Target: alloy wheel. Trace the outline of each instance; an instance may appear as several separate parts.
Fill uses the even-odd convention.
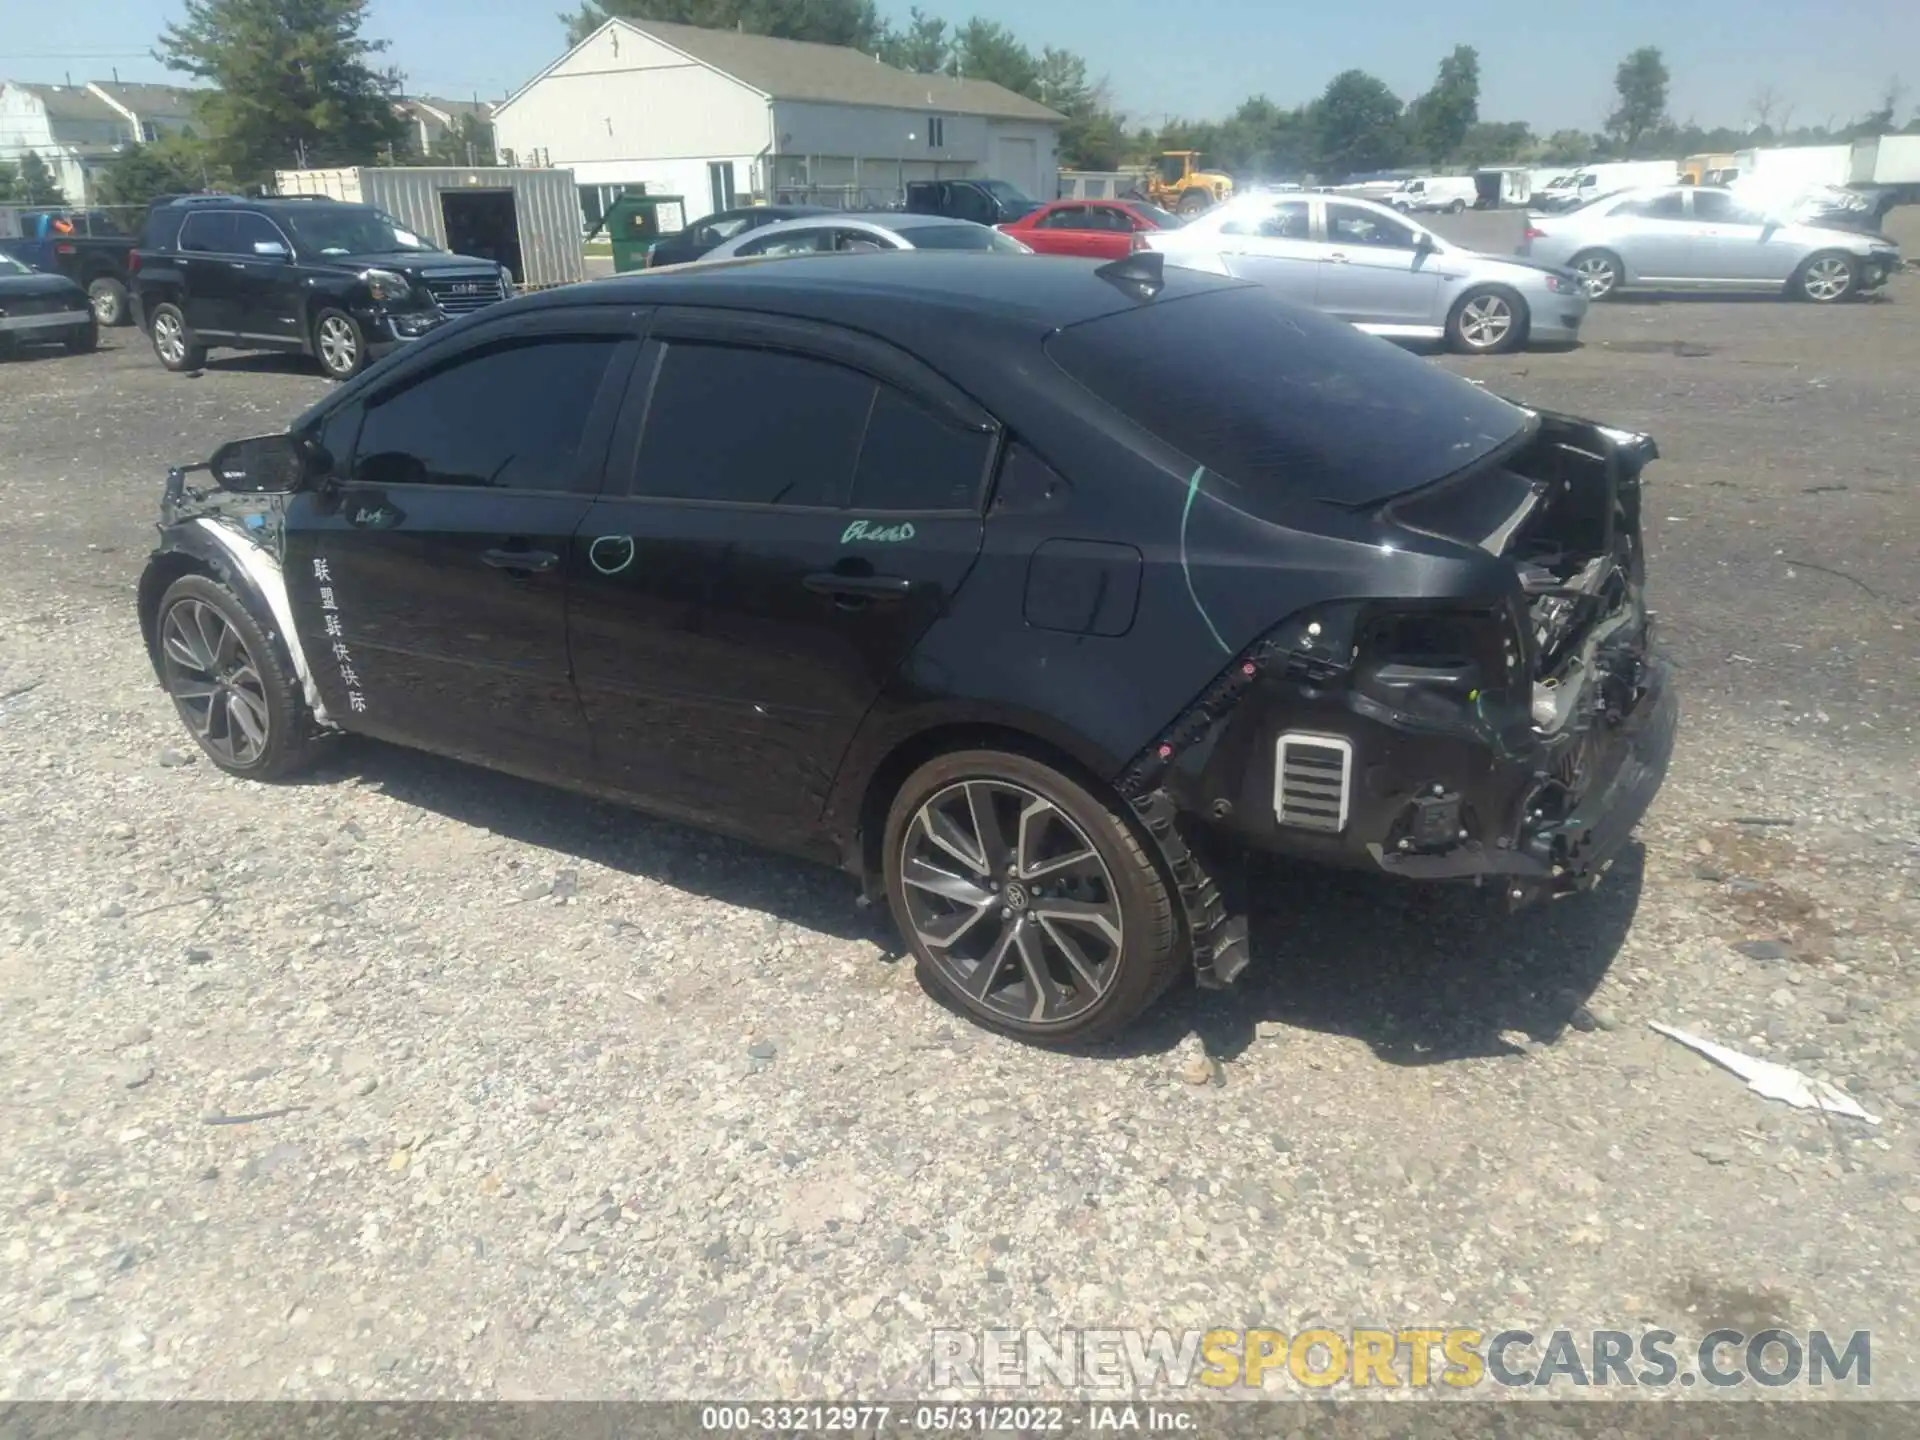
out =
[[[90,296],[92,309],[97,321],[100,325],[110,327],[119,324],[122,304],[121,296],[115,290],[102,286],[93,290]]]
[[[153,343],[163,359],[172,364],[183,363],[186,353],[186,344],[181,321],[169,311],[155,315],[152,321]]]
[[[1120,968],[1125,925],[1113,876],[1085,832],[1053,802],[1025,787],[1001,780],[965,780],[946,786],[922,804],[904,833],[899,868],[914,933],[948,979],[982,1009],[1022,1026],[1055,1027],[1085,1013],[1105,996]]]
[[[342,375],[351,373],[357,361],[358,345],[351,325],[345,318],[335,315],[324,318],[319,329],[319,345],[322,362],[331,373]]]
[[[1851,268],[1846,261],[1836,256],[1822,256],[1809,263],[1803,276],[1803,286],[1809,297],[1817,301],[1832,301],[1845,295],[1852,284]]]
[[[1462,309],[1459,320],[1459,331],[1465,343],[1475,350],[1491,349],[1499,345],[1510,333],[1514,324],[1513,308],[1507,300],[1496,294],[1486,294],[1472,298]]]
[[[162,625],[161,644],[167,689],[196,738],[216,756],[237,767],[249,766],[263,754],[270,740],[271,724],[264,684],[257,664],[236,628],[210,604],[187,597],[170,608]]]
[[[1612,291],[1616,282],[1615,268],[1610,260],[1601,256],[1591,256],[1581,259],[1574,268],[1583,290],[1589,299],[1601,299]]]

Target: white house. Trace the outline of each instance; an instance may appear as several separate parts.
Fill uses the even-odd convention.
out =
[[[95,82],[80,86],[0,82],[0,161],[16,166],[29,150],[44,160],[69,204],[83,208],[94,201],[93,173],[136,141],[151,141],[192,125],[191,91],[169,86]]]
[[[618,186],[645,182],[651,194],[683,196],[688,220],[756,198],[807,200],[838,204],[881,204],[896,200],[910,180],[970,176],[1002,178],[1037,198],[1051,198],[1060,114],[994,83],[904,72],[854,49],[659,22],[611,19],[493,110],[502,163],[548,165],[573,169],[590,220]]]

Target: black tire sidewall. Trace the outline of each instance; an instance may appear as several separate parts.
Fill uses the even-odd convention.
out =
[[[147,325],[155,356],[165,368],[176,373],[182,373],[202,368],[205,361],[205,349],[197,343],[180,307],[172,302],[161,302],[148,313]],[[156,321],[161,314],[170,311],[179,322],[184,349],[183,357],[177,364],[168,360],[158,347]]]
[[[1174,895],[1154,858],[1150,845],[1117,804],[1096,798],[1082,783],[1033,758],[1006,750],[965,750],[943,755],[919,767],[902,785],[889,808],[883,840],[883,870],[891,915],[924,983],[979,1025],[1028,1043],[1064,1047],[1094,1043],[1121,1031],[1162,994],[1178,972],[1183,932]],[[1010,781],[1040,794],[1068,815],[1093,843],[1111,875],[1121,906],[1124,942],[1118,975],[1095,1008],[1061,1025],[1044,1028],[1019,1024],[981,1007],[955,985],[917,940],[907,908],[899,858],[904,835],[921,805],[933,794],[963,779]]]
[[[79,354],[90,353],[97,349],[99,341],[99,326],[97,320],[90,317],[88,324],[76,330],[67,337],[65,344],[70,353]]]
[[[344,381],[352,378],[366,368],[368,361],[366,339],[362,328],[352,316],[334,307],[326,307],[315,313],[312,330],[315,359],[323,373],[333,380]],[[351,329],[355,342],[355,362],[351,371],[341,372],[330,368],[325,361],[320,340],[321,327],[329,317],[337,317],[345,321]]]
[[[238,632],[261,677],[263,694],[268,708],[270,732],[267,746],[252,764],[237,767],[218,756],[193,737],[202,754],[221,771],[236,777],[263,781],[281,778],[296,769],[306,757],[312,722],[299,683],[281,647],[273,641],[237,593],[206,575],[190,574],[175,581],[164,593],[154,613],[154,659],[165,683],[165,667],[161,653],[167,613],[182,600],[193,599],[215,608]],[[176,701],[176,710],[185,726],[187,716]]]
[[[1447,339],[1449,346],[1460,353],[1476,355],[1492,355],[1510,352],[1523,345],[1530,326],[1530,311],[1524,299],[1506,286],[1495,284],[1474,285],[1460,297],[1449,314],[1447,325]],[[1507,302],[1513,311],[1514,323],[1502,340],[1493,346],[1473,346],[1466,341],[1461,330],[1461,320],[1467,306],[1475,299],[1487,295],[1495,295]]]

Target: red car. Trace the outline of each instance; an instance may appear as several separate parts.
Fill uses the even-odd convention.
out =
[[[1099,201],[1059,200],[1042,206],[1018,220],[996,227],[1040,253],[1112,259],[1146,247],[1142,238],[1146,232],[1180,227],[1180,218],[1149,203],[1138,201]]]

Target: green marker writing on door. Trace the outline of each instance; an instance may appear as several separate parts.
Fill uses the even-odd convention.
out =
[[[891,526],[878,526],[866,521],[853,521],[843,532],[840,543],[844,545],[857,542],[880,543],[896,543],[911,540],[916,533],[913,525],[908,521]]]

